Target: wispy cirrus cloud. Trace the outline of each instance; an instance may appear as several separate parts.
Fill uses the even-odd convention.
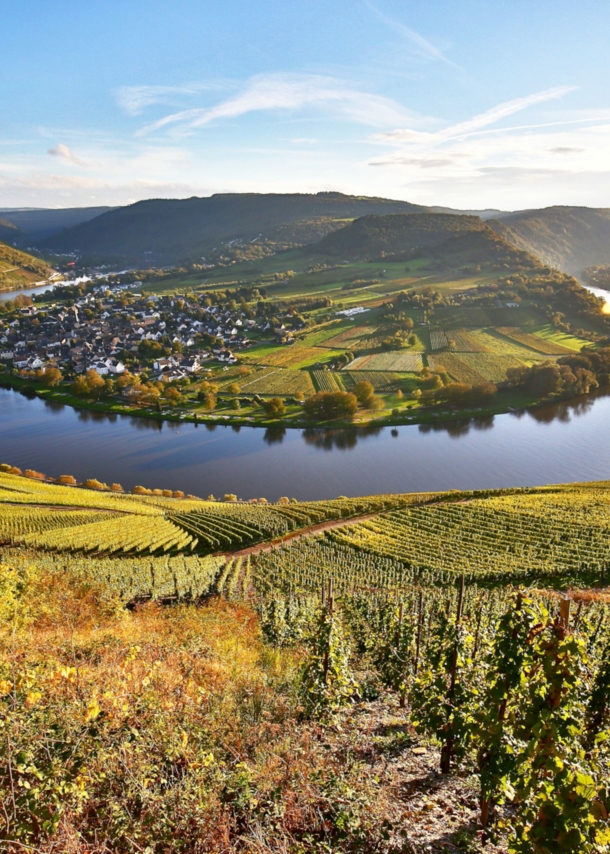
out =
[[[364,0],[365,6],[376,15],[376,17],[404,38],[415,48],[419,55],[429,60],[435,61],[439,61],[462,71],[462,67],[447,57],[441,49],[432,43],[421,34],[415,30],[411,29],[400,21],[388,15],[381,10],[369,0]]]
[[[490,109],[467,120],[432,133],[428,133],[409,128],[395,130],[377,135],[376,140],[392,144],[417,143],[438,144],[460,138],[464,138],[509,116],[533,106],[552,100],[560,98],[576,89],[572,86],[558,86],[522,97],[504,102]]]
[[[566,110],[563,122],[555,109],[553,120],[507,126],[502,120],[514,114],[561,98],[573,91],[575,87],[561,86],[504,102],[467,120],[428,134],[410,127],[373,135],[373,141],[395,149],[369,159],[368,165],[400,171],[400,175],[425,203],[442,192],[444,199],[468,191],[481,199],[491,192],[501,191],[505,198],[524,196],[538,186],[544,187],[545,195],[556,203],[563,187],[570,187],[571,198],[583,199],[593,186],[610,185],[607,153],[610,143],[610,113],[604,109],[583,119],[572,119],[573,114]]]
[[[184,131],[200,128],[222,119],[234,119],[253,112],[268,111],[292,111],[314,107],[330,110],[344,119],[363,124],[382,127],[405,121],[421,124],[423,119],[389,98],[360,90],[340,79],[323,75],[288,73],[259,74],[249,79],[238,93],[210,107],[197,107],[172,113],[142,128],[137,135],[144,135],[170,127],[177,127]]]
[[[48,150],[48,154],[52,156],[58,157],[71,162],[82,167],[90,168],[93,164],[75,155],[69,147],[64,144],[60,143]]]
[[[115,98],[120,108],[130,115],[135,116],[140,114],[147,108],[156,104],[174,104],[181,98],[195,96],[205,91],[223,90],[228,85],[221,81],[206,81],[183,84],[179,86],[144,85],[138,86],[126,86],[118,88],[115,92]]]

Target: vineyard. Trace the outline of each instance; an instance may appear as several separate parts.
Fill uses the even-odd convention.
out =
[[[342,376],[349,379],[353,383],[364,381],[370,382],[376,391],[390,392],[396,390],[405,378],[403,375],[394,372],[359,370],[353,373],[346,372],[342,372]]]
[[[346,366],[346,370],[351,371],[359,371],[363,370],[374,371],[407,372],[405,373],[420,372],[423,367],[422,355],[419,353],[388,352],[362,356],[355,359]]]
[[[129,763],[130,775],[141,773],[136,795],[162,803],[169,824],[193,786],[200,804],[202,774],[211,793],[223,792],[240,833],[276,833],[286,805],[319,799],[303,825],[289,825],[295,839],[317,827],[329,850],[456,851],[521,854],[604,854],[610,844],[610,593],[610,482],[504,490],[386,495],[304,502],[284,498],[275,503],[171,497],[163,494],[132,495],[62,485],[0,471],[0,622],[12,619],[21,589],[33,598],[24,614],[37,614],[48,656],[50,603],[56,586],[58,607],[67,610],[65,635],[58,639],[52,668],[32,652],[32,626],[24,621],[23,650],[0,668],[0,704],[11,739],[23,752],[41,750],[18,773],[34,787],[50,741],[62,746],[48,778],[62,780],[61,793],[53,803],[58,816],[66,803],[87,836],[109,826],[107,770],[121,795],[114,803],[119,839],[132,815],[122,770],[132,745],[153,737],[162,715],[177,712],[168,730],[142,752],[146,768]],[[280,721],[290,767],[312,741],[331,762],[318,766],[304,787],[279,774],[270,797],[268,755],[275,761]],[[78,788],[64,785],[75,746],[63,749],[66,727],[74,727],[74,745],[84,745],[88,770],[100,754],[100,782],[89,780],[87,792],[97,809],[78,810]],[[14,832],[36,851],[37,828],[17,818],[28,814],[30,800],[14,801],[0,775],[0,792]],[[101,608],[85,641],[73,628],[94,607]],[[246,625],[258,644],[243,660],[235,658]],[[257,729],[259,746],[239,742],[248,721]],[[214,689],[223,698],[233,691],[222,712],[210,711]],[[94,689],[86,681],[101,659],[108,662]],[[85,604],[71,605],[66,585],[71,579]],[[245,680],[257,661],[266,667],[246,689]],[[16,622],[0,639],[12,654]],[[307,751],[297,773],[300,780],[314,759]],[[347,787],[347,757],[354,753],[353,774]],[[210,732],[214,725],[221,734],[212,751]],[[447,803],[471,806],[449,814]],[[335,785],[338,808],[327,806]],[[184,761],[193,743],[203,750]],[[345,802],[356,818],[345,824]],[[420,846],[403,847],[414,834]],[[378,845],[380,827],[389,846]],[[142,625],[137,641],[128,632]],[[211,614],[221,615],[210,631]],[[214,841],[201,850],[219,850]]]
[[[338,591],[330,578],[320,597],[275,597],[264,602],[261,618],[263,630],[270,643],[287,645],[307,639],[310,657],[305,675],[305,703],[310,715],[330,721],[358,690],[364,666],[405,709],[418,736],[437,747],[437,772],[446,777],[469,774],[478,791],[480,841],[490,843],[507,840],[510,854],[605,852],[610,841],[608,724],[610,720],[610,669],[607,656],[610,645],[608,597],[555,597],[541,592],[489,592],[465,583],[464,576],[444,588],[413,583],[395,595]]]
[[[266,348],[259,352],[255,350],[246,355],[247,360],[258,364],[275,367],[293,368],[306,366],[339,354],[339,351],[335,351],[328,348],[311,347],[297,344],[280,346],[272,349]]]
[[[249,394],[276,395],[292,395],[300,392],[308,396],[314,393],[314,389],[310,375],[307,371],[300,371],[283,368],[274,368],[261,371],[252,378],[248,378],[238,383],[242,392]]]
[[[432,370],[438,371],[442,368],[446,370],[452,378],[458,382],[475,385],[484,381],[499,382],[506,380],[506,373],[509,368],[522,366],[527,363],[521,358],[513,355],[498,355],[491,353],[445,353],[438,355],[432,355],[428,357],[429,364]]]
[[[314,371],[313,374],[314,379],[320,391],[337,392],[341,392],[345,390],[341,377],[335,373],[328,371]]]
[[[431,330],[430,333],[431,350],[438,350],[447,348],[449,345],[449,341],[444,331],[440,330]]]
[[[512,341],[515,341],[541,354],[548,355],[572,355],[573,351],[555,342],[544,339],[515,327],[498,327],[497,332]]]

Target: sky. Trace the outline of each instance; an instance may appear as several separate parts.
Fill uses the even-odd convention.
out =
[[[89,0],[24,0],[3,4],[0,77],[0,207],[64,207],[125,204],[151,197],[181,198],[227,192],[314,192],[331,190],[461,208],[515,210],[560,204],[610,207],[610,3],[603,0],[353,0]]]

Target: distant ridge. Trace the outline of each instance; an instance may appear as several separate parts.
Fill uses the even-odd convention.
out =
[[[0,220],[18,230],[11,239],[4,232],[0,232],[0,239],[10,239],[17,241],[22,246],[34,244],[56,233],[91,219],[115,208],[106,206],[98,206],[85,208],[67,208],[49,209],[27,208],[20,209],[0,208]]]
[[[548,265],[578,276],[584,267],[610,263],[610,208],[597,209],[584,207],[555,206],[537,210],[523,211],[505,215],[500,220],[488,219],[488,224],[501,236],[510,243],[535,255]]]
[[[309,243],[344,225],[345,221],[368,214],[416,213],[427,209],[409,202],[325,192],[316,194],[222,194],[178,200],[156,199],[138,202],[129,206],[112,210],[43,241],[40,247],[57,252],[77,252],[81,257],[95,262],[104,260],[125,263],[173,264],[188,260],[198,260],[230,243],[271,243],[277,249]]]
[[[506,241],[478,217],[473,216],[436,213],[419,213],[408,215],[367,216],[354,221],[342,229],[327,236],[312,248],[317,253],[353,260],[375,260],[383,258],[407,260],[417,257],[427,257],[436,266],[443,268],[450,266],[495,265],[493,269],[499,269],[504,265],[532,267],[540,265],[540,261],[531,254],[516,247]]]

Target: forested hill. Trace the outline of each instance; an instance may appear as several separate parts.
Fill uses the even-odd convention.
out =
[[[450,260],[453,264],[517,263],[526,262],[529,267],[538,260],[509,244],[479,218],[475,216],[428,213],[407,215],[365,216],[322,239],[315,247],[316,252],[352,260],[368,260],[384,257],[431,257],[441,262]]]
[[[266,250],[310,243],[344,224],[348,220],[368,214],[411,213],[427,209],[407,202],[332,193],[312,194],[219,194],[204,198],[194,197],[182,200],[153,199],[113,210],[47,239],[40,246],[54,251],[67,252],[75,251],[87,260],[112,260],[123,263],[139,263],[146,261],[156,264],[176,263],[187,260],[198,260],[214,251],[235,252],[241,248],[243,257],[255,257],[261,244],[266,244]]]
[[[32,209],[0,209],[0,239],[11,242],[16,242],[22,246],[33,245],[47,237],[91,219],[113,209],[107,206],[82,208]],[[10,229],[10,233],[2,230],[1,226]]]
[[[17,241],[21,233],[19,229],[12,223],[0,217],[0,241],[13,242]]]
[[[53,271],[47,263],[29,254],[16,249],[0,241],[0,292],[25,287],[35,282],[48,278]]]
[[[526,211],[503,215],[501,220],[488,220],[488,224],[502,237],[514,245],[535,255],[549,265],[578,276],[584,267],[610,263],[610,208],[595,209],[584,207],[555,206],[539,210]]]

